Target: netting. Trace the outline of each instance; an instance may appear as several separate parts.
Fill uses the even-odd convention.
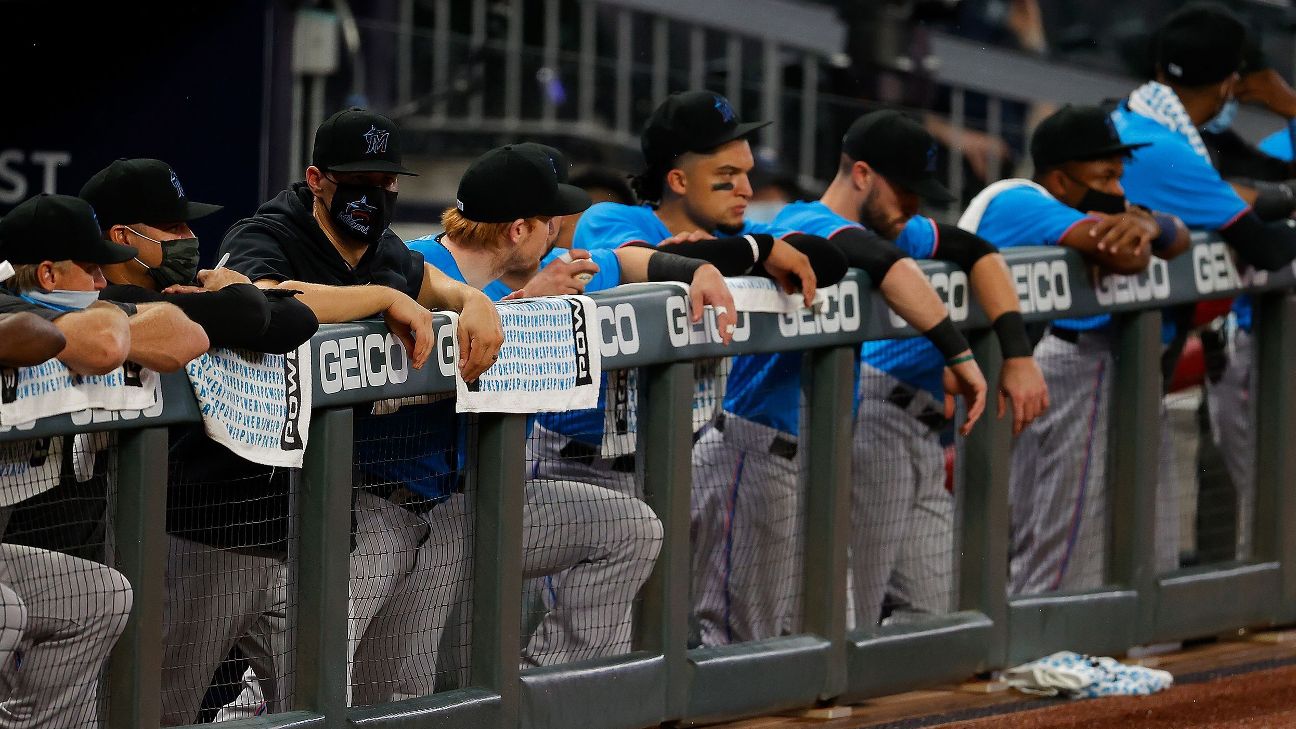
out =
[[[468,603],[471,594],[470,513],[464,477],[471,428],[453,414],[453,400],[439,396],[375,404],[373,412],[356,418],[354,517],[354,547],[350,560],[350,612],[351,704],[361,705],[426,695],[450,685],[461,685],[467,673]]]
[[[0,443],[0,499],[4,541],[0,545],[0,630],[0,715],[19,717],[28,726],[101,726],[107,691],[100,678],[112,647],[124,629],[132,604],[132,591],[125,577],[107,565],[112,560],[110,518],[117,457],[115,437],[102,433],[85,434]]]
[[[642,470],[636,460],[638,396],[635,371],[623,370],[606,372],[603,409],[539,415],[535,420],[527,444],[528,467],[523,516],[523,642],[521,659],[523,667],[555,665],[572,661],[623,654],[633,649],[634,617],[640,589],[651,572],[662,541],[661,524],[643,499]]]
[[[950,422],[945,415],[941,379],[942,361],[925,340],[866,343],[858,380],[858,403],[852,440],[852,523],[849,563],[850,626],[868,631],[877,625],[910,622],[953,610],[956,574],[954,545],[956,537],[954,483],[955,450]]]
[[[802,352],[743,356],[734,359],[725,386],[711,389],[700,388],[695,399],[695,429],[722,402],[722,412],[700,430],[692,452],[692,597],[696,633],[693,644],[714,646],[797,633],[802,628],[799,602],[802,577],[804,478],[803,451],[798,440],[804,421],[801,382]]]
[[[1009,590],[1012,595],[1093,589],[1104,584],[1108,552],[1108,442],[1114,365],[1110,337],[1102,330],[1080,332],[1053,328],[1035,348],[1035,358],[1044,375],[1050,398],[1049,409],[1014,439],[1010,480],[1011,520]]]
[[[290,513],[300,474],[294,469],[274,468],[245,461],[206,437],[200,426],[179,426],[170,430],[167,526],[168,536],[163,623],[162,713],[164,725],[183,725],[203,720],[240,718],[283,710],[292,700],[293,631],[287,620],[296,596],[289,546],[296,533]]]

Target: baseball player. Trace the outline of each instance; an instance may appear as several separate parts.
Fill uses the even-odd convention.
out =
[[[14,543],[11,533],[0,546],[0,583],[10,589],[5,594],[5,650],[21,654],[21,661],[6,660],[0,667],[0,727],[41,729],[98,726],[98,681],[112,647],[124,629],[131,607],[132,591],[125,577],[107,566],[56,551]],[[161,356],[154,348],[158,338],[149,328],[179,312],[165,306],[140,323],[130,322],[126,315],[146,316],[129,305],[119,306],[98,302],[98,291],[104,284],[99,266],[128,259],[132,250],[102,240],[90,206],[74,197],[43,195],[24,201],[0,221],[0,258],[14,263],[14,276],[6,283],[15,296],[0,295],[0,314],[23,312],[53,323],[65,341],[57,355],[72,371],[85,374],[103,374],[118,368],[128,355],[138,354],[161,365],[176,355]],[[191,333],[182,326],[175,332],[179,356],[198,354],[183,350]],[[146,336],[138,348],[131,339],[136,329]],[[46,521],[60,518],[57,512],[47,508],[42,515]],[[14,509],[34,509],[22,502]]]
[[[632,495],[569,479],[533,475],[525,484],[523,576],[533,578],[563,573],[562,598],[551,605],[522,653],[523,665],[549,665],[625,652],[631,647],[631,601],[651,571],[661,540],[661,525],[648,506]],[[537,272],[542,258],[551,250],[560,216],[582,212],[589,204],[589,196],[578,188],[560,183],[555,157],[540,145],[518,144],[491,150],[470,165],[459,185],[456,206],[443,213],[444,235],[412,241],[409,245],[450,276],[498,295],[508,290],[491,286],[505,273]],[[733,302],[718,270],[702,262],[647,249],[627,248],[600,258],[596,277],[587,284],[605,288],[628,282],[680,280],[691,282],[694,302],[692,318],[699,321],[705,304],[724,309],[716,319],[727,341],[736,321]],[[533,275],[527,289],[507,294],[504,298],[571,292],[560,286],[543,292],[544,280]],[[396,620],[420,620],[417,605],[397,616]],[[579,266],[568,274],[570,284],[581,286]],[[422,649],[430,665],[432,644]]]
[[[927,338],[863,343],[853,456],[851,583],[856,626],[876,626],[887,589],[896,605],[890,621],[948,612],[953,588],[954,500],[945,487],[945,459],[939,433],[946,425],[942,371],[947,368],[965,381],[976,382],[975,364],[962,337],[945,342],[951,324],[944,307],[929,287],[913,287],[913,261],[871,274],[884,296],[913,288],[928,295],[923,309],[909,319]],[[787,205],[775,219],[775,225],[824,235],[861,263],[869,263],[880,234],[911,256],[950,261],[969,273],[972,286],[999,338],[1005,359],[999,390],[999,416],[1004,414],[1005,399],[1011,399],[1016,433],[1047,408],[1048,397],[1041,372],[1033,360],[1014,285],[1001,256],[984,239],[915,215],[919,197],[941,204],[953,199],[934,177],[935,141],[918,123],[895,111],[879,111],[861,116],[844,135],[839,171],[820,201]],[[981,391],[964,389],[974,410],[961,431],[966,434],[976,419]]]
[[[1157,79],[1138,87],[1110,115],[1121,137],[1151,142],[1150,147],[1136,151],[1125,167],[1122,183],[1130,198],[1155,209],[1179,216],[1192,229],[1216,230],[1243,262],[1260,269],[1276,270],[1296,259],[1296,232],[1282,220],[1265,221],[1257,212],[1262,197],[1255,187],[1225,182],[1213,165],[1197,128],[1218,116],[1234,91],[1246,44],[1246,27],[1224,7],[1208,4],[1192,4],[1170,15],[1157,32],[1156,63]],[[1174,484],[1169,482],[1169,429],[1163,427],[1162,466],[1158,489],[1157,564],[1162,571],[1178,567],[1178,512]],[[1163,339],[1169,344],[1176,334],[1175,327],[1165,327]],[[1175,169],[1175,175],[1165,175],[1167,169]]]
[[[414,174],[401,165],[399,131],[389,118],[356,107],[332,115],[318,127],[307,177],[261,206],[255,216],[237,222],[227,233],[220,250],[230,255],[227,265],[263,288],[295,290],[322,324],[383,315],[391,331],[404,345],[414,368],[423,367],[434,348],[430,306],[459,311],[459,370],[471,382],[492,363],[504,336],[494,306],[481,292],[450,279],[413,252],[389,229],[399,189],[398,175]],[[351,559],[349,644],[354,655],[372,619],[388,605],[400,603],[422,589],[446,593],[459,577],[465,526],[461,520],[428,521],[433,505],[417,497],[405,504],[406,491],[358,488],[355,494],[355,543]],[[417,565],[420,544],[438,546],[438,567]],[[356,701],[380,700],[375,681],[365,688],[352,681]],[[362,418],[356,433],[358,445],[370,440]],[[436,577],[431,584],[415,582],[410,575]],[[379,671],[393,668],[389,661],[375,660]],[[424,626],[431,633],[441,626]]]
[[[169,549],[163,622],[162,714],[165,725],[194,723],[209,681],[236,640],[247,634],[277,635],[271,650],[244,651],[255,662],[268,705],[277,707],[279,670],[275,659],[291,651],[279,615],[286,610],[285,579],[289,510],[288,472],[250,463],[207,438],[200,425],[172,427],[167,509]],[[100,296],[112,301],[173,303],[203,328],[212,346],[282,354],[294,350],[319,327],[314,313],[289,293],[256,288],[245,276],[228,268],[198,271],[198,241],[188,224],[221,208],[189,199],[176,173],[162,160],[121,158],[94,175],[80,190],[80,197],[94,206],[105,239],[134,248],[133,259],[103,267],[108,285]],[[218,571],[224,579],[210,579]]]
[[[694,606],[703,644],[712,645],[782,634],[795,612],[799,499],[798,460],[794,424],[799,409],[799,354],[740,357],[734,362],[718,430],[704,429],[694,447],[692,505]],[[633,181],[645,206],[603,203],[588,210],[577,225],[573,246],[594,249],[640,243],[692,255],[735,240],[748,242],[752,251],[731,274],[764,270],[781,282],[786,292],[796,290],[795,275],[807,303],[813,300],[813,285],[836,283],[845,272],[845,260],[835,248],[815,236],[788,233],[743,219],[751,189],[747,175],[755,164],[747,138],[766,124],[741,122],[727,99],[710,91],[691,91],[670,96],[652,114],[640,138],[648,168]],[[766,369],[776,372],[773,379],[788,386],[761,391],[748,386]]]
[[[1050,409],[1018,435],[1014,444],[1010,482],[1011,526],[1009,589],[1011,594],[1095,588],[1103,583],[1106,554],[1106,482],[1108,423],[1113,367],[1109,314],[1083,318],[1055,320],[1034,351],[1050,391]],[[1002,248],[1027,245],[1059,245],[1073,248],[1108,271],[1130,274],[1145,270],[1151,254],[1169,258],[1191,245],[1186,228],[1179,219],[1128,205],[1120,178],[1131,153],[1147,145],[1137,141],[1122,142],[1101,108],[1068,106],[1041,122],[1030,142],[1035,171],[1033,180],[1015,179],[996,182],[974,198],[958,224]]]

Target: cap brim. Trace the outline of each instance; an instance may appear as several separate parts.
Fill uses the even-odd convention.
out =
[[[1082,157],[1077,158],[1077,161],[1083,161],[1108,158],[1109,157],[1129,155],[1132,151],[1146,147],[1151,146],[1151,143],[1130,143],[1124,144],[1114,145],[1096,150],[1086,154]]]
[[[592,200],[587,192],[581,188],[575,186],[559,183],[557,187],[557,193],[548,209],[542,214],[554,216],[571,215],[582,212],[591,206]]]
[[[739,139],[743,139],[748,137],[757,131],[772,124],[771,120],[770,121],[757,122],[741,123],[716,139],[708,141],[706,145],[694,151],[704,151],[714,149],[722,145]]]
[[[331,165],[327,169],[331,171],[342,172],[373,172],[417,176],[419,174],[392,162],[380,160],[373,160]]]
[[[223,206],[219,205],[189,201],[187,201],[185,216],[182,220],[186,222],[201,218],[222,210]]]
[[[900,185],[919,196],[924,201],[935,204],[946,204],[952,202],[956,199],[952,193],[933,177],[925,176],[912,180],[896,180]]]
[[[100,245],[92,258],[82,259],[88,262],[103,265],[123,263],[138,257],[138,253],[135,248],[106,240],[100,240]]]

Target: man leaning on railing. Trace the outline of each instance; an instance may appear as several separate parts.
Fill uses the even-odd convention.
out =
[[[162,721],[165,726],[195,723],[210,679],[236,641],[255,668],[267,707],[276,708],[284,697],[279,688],[288,633],[281,617],[286,614],[285,577],[289,520],[289,471],[252,463],[207,437],[201,424],[173,426],[169,431],[170,461],[167,496],[168,556],[163,614]],[[213,348],[240,348],[255,352],[283,353],[293,351],[314,334],[319,325],[312,311],[285,289],[261,290],[231,268],[198,271],[198,242],[188,223],[221,208],[189,199],[173,168],[158,159],[121,159],[95,174],[83,187],[79,196],[94,205],[104,239],[134,249],[133,259],[103,267],[109,284],[100,295],[112,301],[173,303],[203,328]],[[272,646],[250,644],[251,636],[268,636]]]
[[[318,127],[307,177],[261,206],[255,215],[235,223],[227,233],[219,252],[230,255],[227,265],[261,287],[295,290],[321,323],[343,322],[382,314],[392,332],[404,344],[414,368],[423,367],[434,348],[431,307],[459,311],[459,366],[464,380],[473,381],[493,363],[504,337],[496,310],[483,293],[447,277],[408,249],[389,228],[399,188],[398,175],[414,174],[401,165],[399,129],[388,117],[354,107],[332,115]],[[351,560],[349,660],[363,641],[369,622],[393,600],[408,593],[397,587],[415,569],[418,546],[431,533],[425,517],[364,489],[355,491],[353,509],[357,524]],[[450,574],[438,574],[438,584],[411,586],[410,590],[434,590],[453,580]],[[437,536],[444,544],[462,543],[462,534],[448,532]]]
[[[85,545],[80,540],[55,530],[57,543],[14,544],[12,531],[0,548],[0,595],[4,600],[3,664],[0,676],[6,690],[0,705],[0,727],[78,728],[97,725],[99,678],[112,647],[125,627],[132,600],[131,588],[124,576],[107,566],[63,553]],[[16,264],[8,287],[16,296],[0,293],[0,312],[27,312],[54,323],[64,341],[55,354],[72,372],[103,375],[120,367],[127,357],[157,369],[174,370],[207,348],[207,337],[177,309],[168,305],[118,306],[97,301],[105,283],[100,266],[130,260],[134,250],[101,239],[92,208],[77,198],[42,194],[19,205],[0,222],[0,258]],[[57,501],[24,510],[23,516],[46,528],[63,520]],[[94,529],[102,514],[72,527]],[[4,503],[11,505],[22,498],[5,495]],[[8,522],[12,510],[6,507],[3,519]],[[24,364],[36,364],[30,356]]]

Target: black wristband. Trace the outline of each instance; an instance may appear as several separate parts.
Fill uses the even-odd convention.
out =
[[[1163,251],[1173,245],[1178,236],[1178,230],[1175,216],[1163,213],[1155,212],[1151,214],[1159,227],[1160,231],[1159,235],[1151,243],[1152,250],[1158,252]]]
[[[1023,315],[1018,311],[1010,311],[1002,314],[994,321],[992,325],[1000,344],[1002,355],[1005,359],[1017,357],[1029,357],[1034,353],[1026,330]]]
[[[923,334],[937,349],[946,361],[969,349],[969,344],[964,336],[953,324],[948,316],[935,326]]]
[[[647,279],[651,282],[674,281],[690,283],[696,271],[708,262],[663,251],[655,251],[648,261],[647,266]]]

